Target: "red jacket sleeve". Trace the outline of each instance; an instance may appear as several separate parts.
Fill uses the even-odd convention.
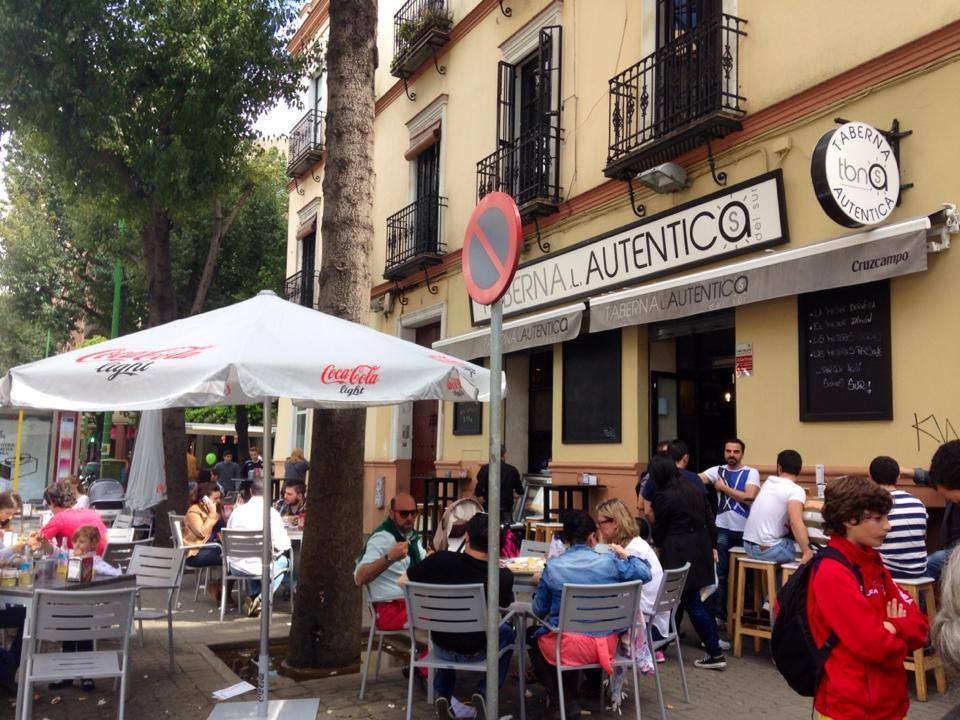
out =
[[[899,599],[906,610],[906,617],[889,620],[897,629],[898,635],[904,642],[909,651],[917,650],[926,644],[929,632],[929,623],[927,618],[920,610],[918,606],[911,597],[897,586],[889,575],[885,573],[884,579],[887,592],[887,599]]]
[[[58,516],[54,515],[39,531],[41,537],[48,540],[52,540],[60,534],[62,527],[62,522]]]
[[[813,583],[815,609],[843,645],[853,654],[866,663],[882,665],[902,663],[907,650],[902,637],[891,633],[883,627],[884,618],[875,605],[864,596],[853,573],[838,562],[822,561],[817,567]]]

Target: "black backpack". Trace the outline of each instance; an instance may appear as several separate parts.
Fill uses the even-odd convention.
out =
[[[772,629],[771,650],[776,667],[794,691],[803,696],[813,697],[816,693],[827,658],[840,639],[832,632],[823,646],[817,646],[810,628],[807,611],[808,587],[821,561],[829,559],[837,561],[849,569],[856,577],[862,593],[864,588],[862,576],[858,567],[849,562],[843,554],[834,548],[828,546],[821,549],[812,560],[800,566],[781,589],[778,598],[779,609]]]

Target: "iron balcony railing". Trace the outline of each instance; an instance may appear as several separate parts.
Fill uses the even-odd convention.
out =
[[[613,78],[609,82],[609,137],[608,166],[644,145],[655,141],[711,115],[719,113],[737,117],[743,116],[745,99],[739,92],[739,43],[745,32],[746,21],[727,14],[721,14],[700,23],[696,28],[681,35]]]
[[[290,132],[288,143],[288,158],[287,173],[291,178],[301,175],[322,157],[324,142],[324,113],[316,110],[310,110],[296,124]]]
[[[384,277],[391,279],[403,277],[413,269],[440,262],[445,252],[445,244],[442,239],[441,209],[446,207],[447,199],[437,194],[431,194],[421,197],[395,214],[387,218],[387,244]]]
[[[319,272],[301,270],[293,275],[286,278],[284,284],[284,296],[286,300],[315,309],[317,308],[317,296]]]
[[[511,195],[523,213],[524,205],[535,201],[554,205],[560,201],[559,168],[559,151],[560,129],[549,122],[544,122],[508,143],[503,143],[497,151],[477,163],[477,193],[478,201],[490,192],[501,191]]]
[[[433,29],[443,33],[448,33],[452,26],[452,14],[448,7],[448,0],[408,0],[394,16],[394,59],[401,58]]]

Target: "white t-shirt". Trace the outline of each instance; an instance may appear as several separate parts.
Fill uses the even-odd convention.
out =
[[[248,501],[233,510],[227,523],[227,529],[246,530],[263,530],[263,496],[254,496]],[[291,549],[291,542],[278,511],[271,507],[269,511],[271,539],[274,557]],[[242,558],[229,561],[230,567],[236,571],[258,576],[262,574],[262,563],[260,558]]]
[[[642,538],[638,536],[631,540],[624,549],[627,553],[645,560],[649,563],[652,575],[651,580],[642,586],[640,603],[642,612],[649,617],[653,610],[662,582],[664,573],[658,557],[652,547]],[[662,612],[655,616],[653,623],[664,637],[669,633],[669,612]]]
[[[719,501],[719,506],[716,518],[717,527],[736,532],[743,532],[750,512],[750,505],[744,505],[725,494],[718,491]],[[748,466],[743,466],[737,470],[730,470],[726,465],[710,467],[703,473],[712,481],[722,478],[728,486],[743,493],[748,485],[760,487],[759,471]]]
[[[777,476],[770,476],[763,484],[751,507],[744,531],[744,540],[763,546],[773,546],[789,534],[788,502],[797,501],[803,504],[806,498],[804,489],[792,480]]]

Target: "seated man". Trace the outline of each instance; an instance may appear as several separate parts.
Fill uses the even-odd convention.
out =
[[[945,501],[944,513],[940,528],[938,549],[928,557],[925,576],[939,580],[941,572],[954,550],[960,543],[960,491],[960,440],[951,440],[940,445],[931,460],[929,472],[925,483],[934,488]]]
[[[807,530],[803,520],[803,513],[806,496],[804,489],[796,482],[802,468],[802,460],[800,454],[793,450],[783,450],[777,456],[777,475],[768,477],[763,484],[752,505],[743,532],[743,543],[747,556],[756,559],[783,563],[796,561],[795,543],[800,545],[802,556],[799,562],[806,562],[812,557]]]
[[[638,580],[645,583],[651,581],[652,573],[648,562],[636,556],[630,555],[620,545],[610,544],[608,553],[598,553],[593,548],[597,543],[597,524],[584,510],[568,510],[563,516],[563,537],[568,549],[561,555],[547,562],[533,596],[532,612],[554,627],[558,624],[563,587],[565,583],[588,584],[609,584]],[[566,633],[562,639],[561,658],[565,663],[580,665],[599,663],[608,674],[612,674],[611,658],[615,655],[620,635],[604,633]],[[532,630],[534,641],[529,644],[531,661],[539,681],[545,686],[550,697],[550,714],[543,717],[560,718],[559,692],[555,668],[555,633],[540,626]],[[566,703],[567,713],[575,717],[578,713],[571,697]]]
[[[367,585],[368,592],[377,614],[377,630],[399,630],[407,624],[406,608],[399,582],[402,575],[426,556],[426,551],[419,535],[414,528],[417,512],[416,500],[410,495],[402,492],[390,500],[388,516],[370,535],[357,562],[354,576],[357,587]]]
[[[279,512],[282,518],[295,518],[305,512],[305,495],[306,489],[303,481],[297,480],[285,480],[283,496],[275,505],[276,510]]]
[[[482,583],[486,587],[487,576],[488,542],[487,514],[477,513],[467,522],[465,550],[461,552],[442,551],[432,554],[407,572],[409,580],[420,583],[461,585]],[[468,633],[432,632],[435,655],[451,662],[471,662],[486,658],[486,636],[484,632]],[[435,670],[434,685],[438,718],[462,717],[464,707],[452,696],[455,683],[455,670]],[[507,608],[513,601],[513,575],[508,569],[500,568],[499,607]],[[515,640],[515,632],[509,624],[500,624],[499,640],[500,648],[512,646]],[[477,718],[484,718],[485,677],[480,682],[479,693],[472,696]],[[506,653],[499,660],[499,686],[503,685],[511,660],[511,653]],[[454,714],[449,713],[451,702],[454,707]]]
[[[873,459],[869,467],[869,475],[872,480],[889,492],[894,504],[888,515],[890,529],[878,551],[893,580],[911,579],[924,577],[927,563],[926,540],[928,515],[923,502],[908,492],[895,488],[900,474],[900,467],[896,460],[887,456],[880,456]]]
[[[291,542],[279,513],[274,508],[270,508],[270,527],[273,555],[272,577],[270,591],[272,596],[282,583],[289,568],[289,560],[286,554],[291,550]],[[250,483],[251,498],[246,502],[236,507],[231,514],[227,523],[227,528],[235,530],[263,530],[263,479],[257,478]],[[245,611],[250,618],[259,615],[261,607],[261,585],[262,563],[261,558],[242,558],[237,560],[229,559],[230,569],[239,575],[250,576],[249,585],[250,595],[245,602]]]

